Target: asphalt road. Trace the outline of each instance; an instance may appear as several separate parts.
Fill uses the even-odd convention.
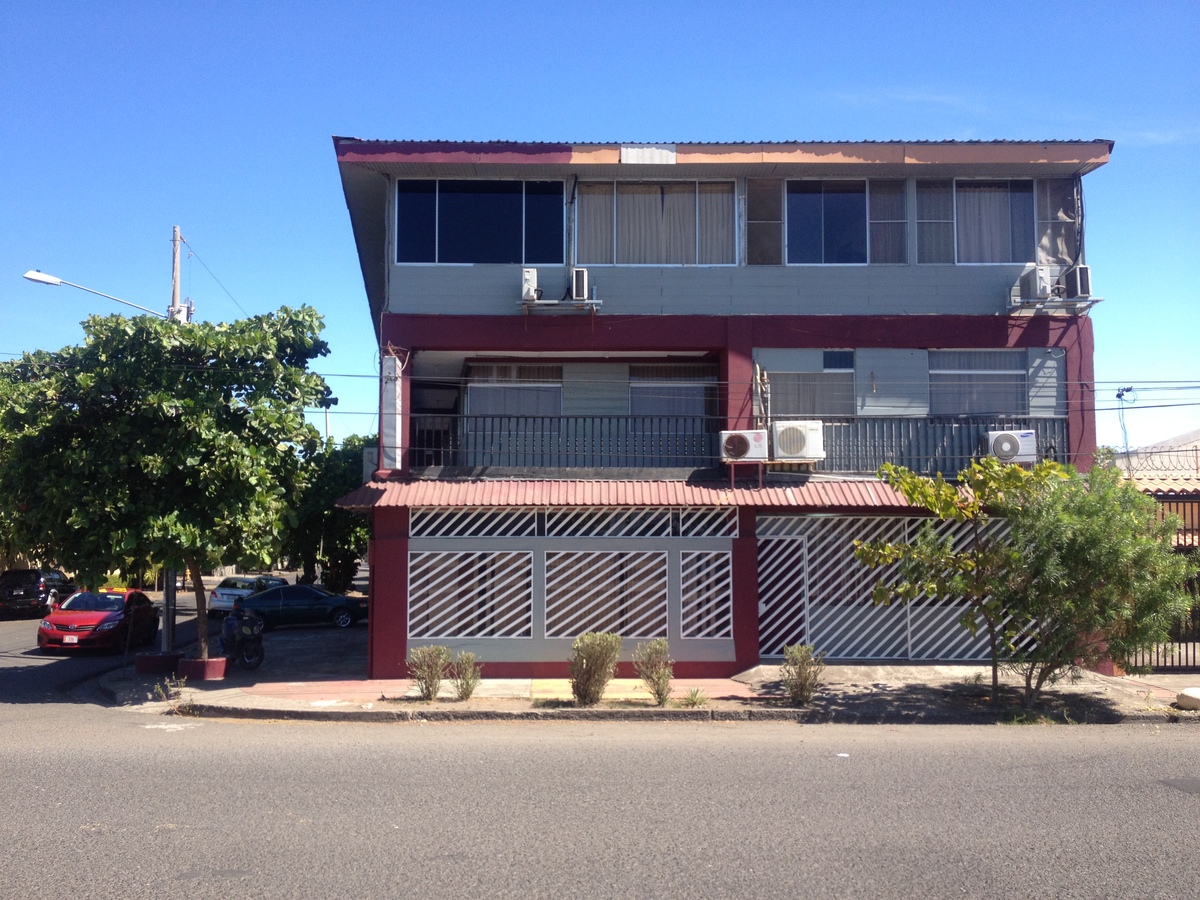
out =
[[[620,724],[324,725],[198,720],[74,703],[0,705],[0,893],[4,897],[442,897],[446,896],[743,897],[1195,897],[1199,880],[1188,863],[1200,841],[1200,781],[1196,729],[1182,726],[885,726],[758,724]]]

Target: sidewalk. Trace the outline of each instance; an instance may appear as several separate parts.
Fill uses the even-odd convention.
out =
[[[810,708],[797,709],[787,704],[774,666],[760,666],[732,679],[677,679],[673,685],[673,703],[665,709],[656,707],[644,686],[636,679],[613,679],[597,708],[574,707],[567,679],[484,679],[470,701],[456,701],[452,683],[443,683],[438,703],[421,702],[411,680],[368,680],[339,677],[336,664],[302,677],[280,665],[274,673],[233,671],[225,680],[186,684],[176,701],[162,700],[163,678],[137,675],[129,668],[104,675],[98,684],[116,705],[148,713],[180,712],[208,717],[357,722],[616,720],[739,721],[762,720],[859,723],[993,724],[1014,721],[1081,724],[1151,723],[1200,723],[1200,714],[1171,708],[1179,690],[1200,685],[1200,674],[1109,677],[1091,673],[1047,689],[1040,707],[1029,715],[1019,709],[1015,678],[1004,677],[1005,700],[998,709],[989,703],[990,669],[984,666],[831,665],[826,668],[821,689]],[[680,704],[694,688],[704,693],[705,705],[691,708]]]

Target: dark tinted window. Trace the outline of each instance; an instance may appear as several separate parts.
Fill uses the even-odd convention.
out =
[[[438,209],[438,261],[444,263],[521,263],[522,255],[522,183],[513,181],[440,181],[439,186]]]
[[[9,585],[36,583],[39,577],[39,572],[36,570],[7,570],[0,577],[0,584]]]
[[[397,261],[402,262],[435,262],[436,186],[437,182],[429,180],[416,181],[398,181],[397,190]]]
[[[503,180],[401,180],[397,182],[397,263],[435,263],[562,264],[564,257],[564,199],[562,182]]]
[[[789,182],[787,190],[787,242],[789,263],[866,264],[866,183],[861,181]]]
[[[562,182],[525,182],[525,249],[524,262],[531,264],[562,264],[564,256],[564,234],[563,221],[564,211]]]

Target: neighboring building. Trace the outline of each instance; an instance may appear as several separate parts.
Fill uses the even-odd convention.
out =
[[[1200,429],[1152,445],[1116,454],[1116,465],[1144,492],[1152,496],[1159,504],[1163,514],[1175,514],[1181,521],[1181,527],[1177,534],[1176,543],[1177,548],[1194,551],[1200,544]]]
[[[372,511],[370,676],[402,677],[408,646],[435,643],[477,652],[491,675],[563,675],[573,637],[587,630],[618,631],[628,643],[667,636],[679,675],[728,675],[780,655],[785,643],[813,643],[831,659],[981,659],[987,648],[957,624],[961,608],[939,603],[875,608],[868,595],[877,575],[852,560],[853,539],[904,535],[917,514],[873,475],[885,460],[951,476],[984,452],[1026,462],[1046,457],[1087,467],[1095,448],[1090,270],[1084,265],[1082,176],[1109,161],[1110,141],[895,142],[650,145],[384,141],[333,139],[382,360],[380,471],[343,504]]]

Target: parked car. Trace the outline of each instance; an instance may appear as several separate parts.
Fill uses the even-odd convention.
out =
[[[235,607],[253,611],[263,618],[267,628],[283,625],[331,623],[340,628],[350,627],[367,616],[367,601],[365,597],[350,597],[334,594],[320,586],[301,584],[284,584],[235,600]]]
[[[151,645],[157,635],[160,612],[145,593],[135,590],[77,591],[55,608],[41,621],[38,631],[38,645],[42,652],[95,648],[120,649],[129,646]]]
[[[287,584],[286,578],[262,574],[261,576],[231,576],[224,579],[210,592],[208,608],[211,613],[220,615],[232,611],[235,600],[266,589]]]
[[[48,612],[58,599],[67,597],[76,591],[75,585],[60,571],[52,569],[10,569],[0,574],[0,612],[20,612],[37,615]]]

